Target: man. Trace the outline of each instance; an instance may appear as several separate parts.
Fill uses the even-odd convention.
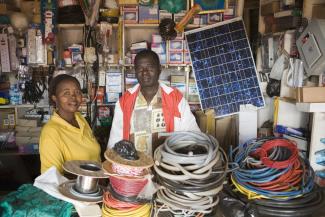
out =
[[[115,143],[123,139],[129,140],[134,142],[135,146],[138,151],[143,151],[151,155],[153,152],[162,142],[158,137],[158,132],[189,131],[200,131],[199,128],[187,102],[182,95],[179,90],[167,86],[159,81],[159,76],[161,72],[161,66],[159,60],[159,56],[154,52],[150,50],[145,50],[138,53],[135,58],[135,69],[136,77],[139,83],[133,87],[127,90],[116,104],[111,132],[108,144],[108,148],[112,148]]]

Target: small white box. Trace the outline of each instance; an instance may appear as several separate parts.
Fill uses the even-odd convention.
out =
[[[170,52],[179,51],[183,51],[183,40],[170,40],[169,43],[169,50]]]

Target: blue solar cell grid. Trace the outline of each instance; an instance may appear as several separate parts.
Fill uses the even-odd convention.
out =
[[[199,29],[190,31],[185,33],[197,86],[198,90],[202,109],[214,109],[216,116],[223,116],[238,113],[240,109],[240,105],[252,104],[259,108],[264,107],[264,99],[258,82],[256,70],[242,19],[237,18]]]

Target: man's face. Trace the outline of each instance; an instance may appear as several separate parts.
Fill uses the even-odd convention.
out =
[[[135,67],[136,77],[141,87],[152,87],[158,85],[159,85],[158,81],[161,70],[160,65],[150,56],[144,56],[137,60],[136,64],[135,62]]]

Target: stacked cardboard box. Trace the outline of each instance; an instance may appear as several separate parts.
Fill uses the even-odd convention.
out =
[[[152,34],[152,37],[151,50],[155,52],[159,55],[161,65],[162,64],[166,64],[167,62],[167,58],[166,43],[159,34]]]
[[[38,152],[39,137],[40,137],[41,130],[40,123],[40,119],[17,119],[17,124],[15,128],[16,134],[16,145],[18,146],[19,152],[26,153],[34,152]]]

